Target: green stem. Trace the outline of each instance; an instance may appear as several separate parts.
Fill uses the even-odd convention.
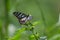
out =
[[[41,15],[44,27],[43,27],[42,31],[42,35],[40,36],[45,36],[46,35],[45,31],[46,31],[45,27],[46,29],[46,23],[43,11],[41,7],[39,6],[41,6],[38,0],[35,0],[36,3],[41,13]]]
[[[4,36],[2,32],[2,26],[1,26],[1,28],[0,28],[0,38],[1,40],[4,40],[4,37],[3,37]],[[2,24],[1,24],[2,25]]]
[[[36,40],[38,40],[37,36],[35,35],[33,30],[35,29],[32,27],[30,30],[33,34]],[[29,22],[28,25],[33,26],[34,26],[34,25]]]
[[[38,40],[38,39],[34,33],[32,29],[31,31],[33,34],[36,40]]]
[[[4,1],[5,7],[5,20],[4,27],[3,27],[5,30],[4,37],[5,39],[3,40],[8,40],[8,27],[9,23],[8,12],[9,8],[8,7],[8,0],[6,0]],[[3,31],[4,31],[4,30],[3,29]]]

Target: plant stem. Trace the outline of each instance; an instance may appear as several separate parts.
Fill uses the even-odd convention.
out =
[[[4,36],[5,39],[3,40],[8,40],[8,27],[9,23],[8,12],[9,8],[8,10],[8,0],[6,0],[4,1],[5,7],[5,21],[3,29],[4,28],[3,32],[4,31],[5,31]]]
[[[38,39],[34,33],[32,29],[31,31],[33,34],[36,40],[38,40]]]
[[[43,22],[43,26],[44,24],[42,31],[42,35],[40,36],[45,36],[46,35],[45,31],[46,31],[45,27],[46,29],[46,23],[43,11],[40,4],[38,0],[35,0],[36,3],[41,13],[42,20]]]
[[[35,29],[31,26],[35,26],[29,22],[29,24],[32,28],[30,30],[33,34],[36,40],[38,40],[38,39],[34,33],[33,29],[34,30]]]

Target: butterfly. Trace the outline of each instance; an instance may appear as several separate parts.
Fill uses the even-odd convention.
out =
[[[32,19],[32,16],[30,15],[24,14],[26,13],[18,12],[13,12],[13,15],[16,16],[19,21],[20,24],[25,24]]]

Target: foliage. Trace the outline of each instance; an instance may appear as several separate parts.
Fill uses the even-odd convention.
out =
[[[59,20],[60,20],[60,17],[59,17],[60,15],[59,15],[59,10],[58,10],[59,8],[58,7],[59,5],[57,5],[58,0],[0,0],[0,38],[1,40],[35,40],[35,36],[37,37],[38,39],[40,39],[40,37],[47,36],[47,38],[48,40],[60,40],[60,25],[59,24],[60,24],[60,21]],[[14,17],[13,13],[14,11],[20,11],[26,13],[26,14],[31,14],[33,16],[33,19],[31,20],[31,22],[34,26],[28,26],[26,31],[26,26],[23,25],[21,26],[19,23],[16,17]],[[11,24],[14,25],[14,28],[16,28],[16,31],[13,34],[12,36],[9,36],[10,34],[8,32],[10,32],[8,28],[9,28],[9,25]],[[33,27],[34,28],[33,33],[30,30]],[[34,36],[33,33],[36,35]],[[36,34],[36,33],[38,33]],[[59,4],[59,3],[58,4]],[[13,30],[12,30],[13,31]]]

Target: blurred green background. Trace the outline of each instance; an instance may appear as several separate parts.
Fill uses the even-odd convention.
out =
[[[0,40],[36,40],[33,36],[31,32],[32,31],[27,30],[27,32],[24,28],[27,26],[24,26],[19,23],[17,19],[13,14],[14,11],[17,11],[22,12],[26,14],[30,14],[34,17],[33,18],[31,21],[32,24],[35,24],[34,31],[34,35],[37,31],[39,37],[46,36],[46,39],[49,40],[60,40],[60,13],[59,15],[60,9],[60,1],[58,0],[0,0]],[[43,39],[38,39],[41,40]]]

